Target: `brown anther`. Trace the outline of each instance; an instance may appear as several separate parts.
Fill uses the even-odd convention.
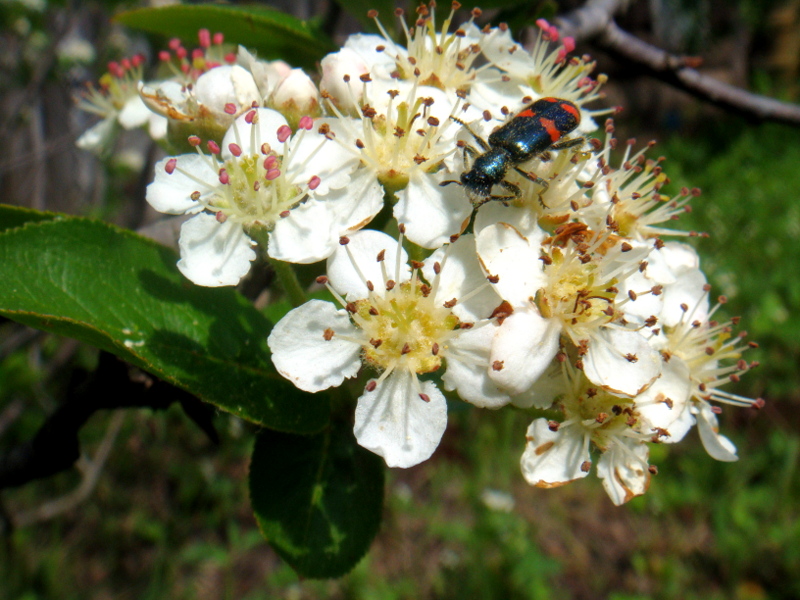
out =
[[[471,329],[474,327],[474,323],[466,322],[462,322],[458,324],[458,329],[464,329],[466,330]]]
[[[539,257],[539,258],[543,263],[543,264],[547,266],[552,265],[553,261],[551,257],[548,255],[544,254]]]
[[[648,465],[648,471],[651,475],[655,475],[654,476],[658,474],[658,469],[656,465]]]
[[[345,305],[345,309],[349,312],[351,313],[355,313],[359,310],[354,302],[349,302]]]
[[[377,384],[376,380],[371,380],[366,384],[365,389],[368,392],[372,392],[376,389],[377,385]]]
[[[601,412],[599,413],[598,413],[595,419],[596,422],[601,424],[605,422],[609,417],[608,413]]]
[[[710,356],[714,354],[715,352],[714,348],[710,347],[706,347],[705,349],[705,353]]]
[[[591,467],[591,461],[583,461],[581,464],[580,468],[582,472],[587,473],[590,471]]]
[[[328,280],[327,276],[323,275],[322,275],[320,276],[319,276],[315,279],[316,283],[323,285],[327,284]]]
[[[624,358],[631,363],[635,363],[638,362],[638,358],[635,354],[629,353],[625,355],[624,354]]]
[[[424,402],[428,403],[430,402],[430,398],[427,394],[423,393],[420,393],[419,396]]]
[[[333,338],[334,334],[334,331],[330,328],[328,328],[324,330],[323,335],[324,340],[329,341]]]
[[[623,242],[621,246],[621,251],[624,252],[628,252],[632,250],[633,249],[632,245],[627,242]]]
[[[489,275],[488,277],[487,275],[487,280],[491,283],[495,284],[499,282],[499,275]]]
[[[416,261],[417,260],[412,260],[411,259],[410,264],[414,269],[422,269],[424,266],[424,262]]]
[[[457,299],[455,298],[451,298],[453,299],[444,302],[443,305],[446,308],[450,309],[454,307],[457,303]]]
[[[383,341],[380,339],[371,338],[369,341],[370,345],[372,345],[376,349],[382,345]]]
[[[366,281],[366,285],[367,289],[371,292],[374,291],[374,284],[369,280]]]
[[[495,371],[501,371],[504,367],[504,361],[497,360],[492,363],[492,369]]]
[[[502,324],[504,320],[512,314],[513,314],[514,310],[510,303],[506,301],[504,301],[495,308],[489,318],[494,318],[498,320],[498,324]]]
[[[656,285],[651,288],[651,294],[658,296],[662,294],[663,292],[663,286],[661,285]]]
[[[378,309],[374,306],[370,306],[369,311],[368,311],[371,316],[377,316],[380,314]]]
[[[389,291],[390,291],[395,287],[396,283],[395,281],[391,280],[387,280],[386,285],[386,290]]]
[[[356,147],[360,149],[364,149],[365,148],[365,144],[359,139],[358,138],[355,142]]]
[[[628,297],[629,297],[631,301],[635,301],[638,297],[634,290],[629,290],[628,293]]]
[[[401,350],[401,355],[403,355],[407,354],[411,352],[411,348],[409,343],[407,342],[406,342]]]
[[[438,343],[434,342],[431,347],[431,352],[433,356],[437,356],[439,353],[440,348]]]
[[[413,159],[414,160],[415,164],[419,165],[427,161],[429,159],[419,154],[416,154]]]
[[[557,432],[559,430],[561,423],[557,421],[552,420],[548,420],[548,429],[553,432]]]

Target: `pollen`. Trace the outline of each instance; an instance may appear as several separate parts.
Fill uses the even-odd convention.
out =
[[[352,316],[371,343],[363,345],[363,353],[366,361],[382,371],[399,368],[420,374],[436,371],[443,365],[439,348],[446,349],[448,340],[459,325],[459,319],[443,306],[436,306],[427,291],[427,287],[415,278],[408,282],[396,286],[382,296],[376,295],[356,302],[356,313]]]

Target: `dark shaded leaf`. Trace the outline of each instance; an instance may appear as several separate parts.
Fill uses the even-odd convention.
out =
[[[250,489],[252,505],[260,528],[271,545],[300,575],[314,578],[337,577],[345,574],[354,567],[367,551],[379,527],[383,500],[384,466],[381,458],[357,445],[350,427],[338,423],[311,437],[262,431],[257,438],[250,470]]]

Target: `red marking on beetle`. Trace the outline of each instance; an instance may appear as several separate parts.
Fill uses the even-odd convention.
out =
[[[564,110],[569,113],[573,116],[580,122],[580,114],[576,107],[573,104],[564,102],[559,106]]]
[[[525,118],[526,117],[534,117],[535,115],[534,111],[530,108],[528,108],[517,115],[517,118],[521,117]]]
[[[552,142],[554,143],[560,139],[563,133],[556,127],[554,120],[544,118],[540,118],[539,121],[542,126],[546,131],[550,137]]]
[[[551,97],[546,97],[539,100],[541,101],[553,103],[560,102],[561,100],[557,98]]]

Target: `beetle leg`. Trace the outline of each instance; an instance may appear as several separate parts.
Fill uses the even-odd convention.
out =
[[[560,141],[550,146],[547,150],[559,150],[581,145],[586,142],[586,139],[582,137],[577,137],[579,138],[574,138]]]
[[[543,187],[545,192],[549,187],[549,183],[544,179],[538,176],[532,172],[527,172],[517,167],[514,167],[515,171],[527,179]]]
[[[463,126],[473,137],[484,152],[488,151],[490,148],[489,144],[481,137],[473,131],[471,127],[467,123],[456,117],[452,116],[450,118],[457,123]]]

